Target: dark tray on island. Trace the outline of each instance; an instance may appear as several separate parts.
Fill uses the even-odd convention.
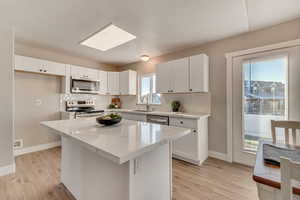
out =
[[[122,116],[121,115],[112,113],[113,114],[110,114],[96,118],[96,121],[100,124],[107,126],[113,125],[118,123],[121,122],[122,118]]]

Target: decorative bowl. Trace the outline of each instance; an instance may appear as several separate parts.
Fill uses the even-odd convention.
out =
[[[112,113],[110,114],[109,114],[96,118],[97,123],[107,126],[110,126],[118,123],[121,122],[122,118],[122,116],[118,114]]]

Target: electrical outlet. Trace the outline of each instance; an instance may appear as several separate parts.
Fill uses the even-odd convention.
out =
[[[41,106],[42,104],[42,100],[40,99],[36,99],[35,102],[36,107],[37,106]]]
[[[14,149],[18,149],[23,148],[23,140],[21,139],[17,139],[19,140],[15,140],[14,145]]]

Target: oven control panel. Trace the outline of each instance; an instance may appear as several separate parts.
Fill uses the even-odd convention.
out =
[[[87,99],[89,100],[70,100],[66,102],[66,106],[69,107],[84,107],[91,106],[95,106],[95,100],[91,99]]]

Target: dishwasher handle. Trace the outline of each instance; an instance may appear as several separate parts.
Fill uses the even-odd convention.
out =
[[[155,116],[149,115],[151,116],[147,116],[147,122],[160,124],[165,125],[169,125],[169,117],[163,116]]]

